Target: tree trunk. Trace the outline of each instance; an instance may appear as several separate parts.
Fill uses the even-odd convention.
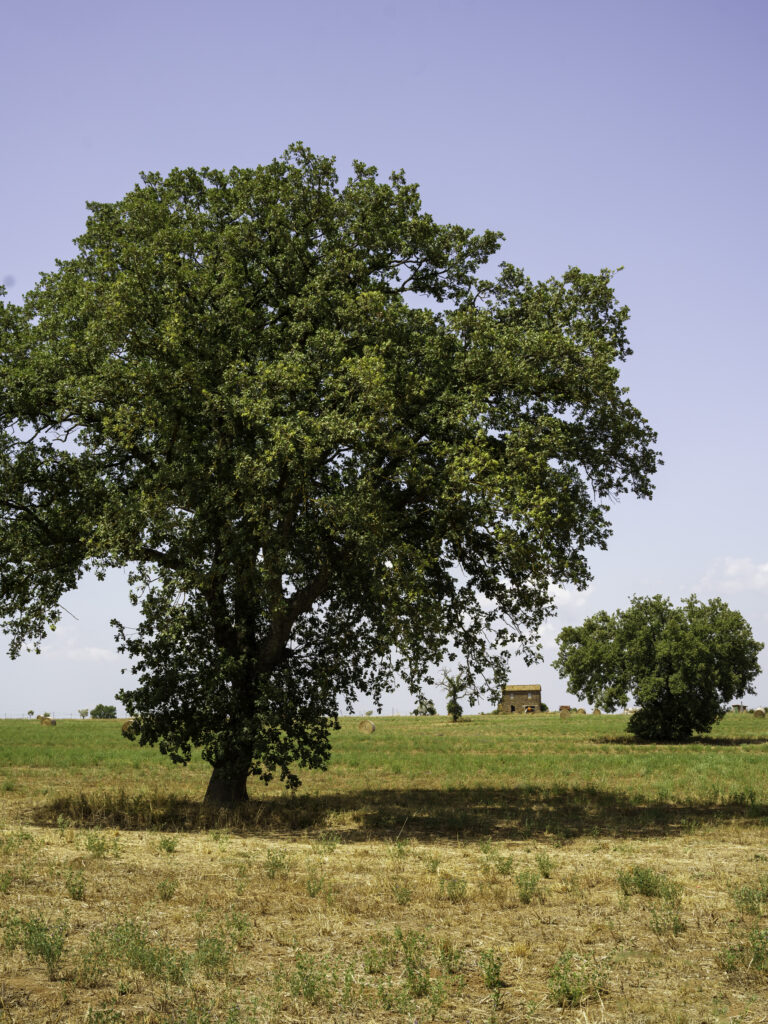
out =
[[[247,783],[249,763],[240,762],[235,764],[223,765],[214,765],[212,773],[204,799],[204,804],[216,808],[233,808],[248,800]]]

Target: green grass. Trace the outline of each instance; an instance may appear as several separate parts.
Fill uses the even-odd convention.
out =
[[[360,734],[356,719],[342,719],[342,729],[333,735],[333,752],[328,772],[301,772],[303,784],[297,795],[251,781],[253,804],[243,821],[264,828],[359,828],[392,835],[407,821],[409,836],[437,833],[532,835],[562,831],[567,836],[593,830],[622,833],[655,825],[691,827],[717,817],[768,818],[768,777],[763,769],[768,740],[768,720],[730,713],[708,736],[680,745],[635,742],[626,732],[626,716],[469,716],[455,724],[444,718],[379,717],[374,735]],[[77,823],[178,829],[216,823],[200,806],[210,768],[196,755],[189,767],[174,766],[155,750],[124,739],[119,721],[60,721],[56,729],[43,729],[35,721],[4,721],[0,723],[0,768],[15,788],[4,795],[9,805],[34,798],[38,817],[54,814]],[[436,789],[447,796],[436,802]]]

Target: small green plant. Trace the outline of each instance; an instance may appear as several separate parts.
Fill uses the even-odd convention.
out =
[[[440,863],[440,858],[432,853],[423,857],[423,863],[428,874],[436,874]]]
[[[480,955],[480,965],[485,986],[490,990],[498,990],[501,986],[501,957],[494,952],[491,948],[490,950],[483,950]]]
[[[594,966],[590,967],[577,961],[572,951],[565,951],[560,956],[549,973],[548,985],[550,998],[557,1005],[562,1007],[582,1005],[591,998],[605,991],[601,972]]]
[[[537,854],[536,858],[536,862],[539,873],[544,878],[550,878],[554,867],[552,859],[547,853],[542,851]]]
[[[271,850],[267,852],[264,864],[264,869],[266,874],[269,879],[273,879],[287,874],[289,869],[289,861],[285,852],[281,850]]]
[[[362,966],[367,974],[385,974],[387,970],[395,961],[395,955],[390,941],[386,936],[382,935],[371,940],[362,953]]]
[[[652,868],[639,866],[634,866],[629,869],[620,871],[618,878],[622,893],[627,896],[637,894],[650,898],[658,898],[663,899],[675,906],[680,904],[682,893],[682,887],[662,873],[656,871]]]
[[[306,883],[306,890],[309,897],[314,898],[318,896],[323,890],[325,883],[324,877],[313,869],[308,872]]]
[[[39,915],[34,915],[25,921],[22,921],[21,934],[21,943],[29,959],[40,958],[46,965],[49,979],[55,979],[59,963],[63,954],[66,935],[68,930],[66,922],[60,921],[48,924]]]
[[[335,851],[339,844],[340,840],[338,835],[330,831],[323,831],[312,844],[313,848],[319,853],[326,855],[330,855]]]
[[[402,907],[410,903],[412,896],[412,890],[407,881],[399,879],[393,879],[389,888],[396,903]]]
[[[410,851],[408,840],[396,839],[390,846],[388,851],[391,858],[396,861],[402,861],[407,857]]]
[[[79,872],[69,872],[65,882],[65,887],[71,899],[81,901],[85,899],[85,881],[83,873]]]
[[[730,893],[737,907],[743,915],[757,917],[763,914],[768,895],[768,879],[761,879],[756,884],[739,886]]]
[[[198,936],[195,955],[195,961],[208,979],[221,978],[226,975],[232,963],[234,951],[230,945],[222,936]]]
[[[676,936],[685,931],[686,926],[680,915],[679,911],[675,905],[664,901],[660,907],[651,909],[651,931],[658,936],[671,935]]]
[[[5,792],[12,792],[16,790],[16,783],[11,779],[7,778],[3,780],[2,789]]]
[[[176,880],[172,879],[162,879],[158,884],[157,890],[160,897],[164,902],[169,902],[175,894],[178,886]]]
[[[10,890],[13,880],[13,876],[11,870],[0,872],[0,894],[8,894]]]
[[[107,837],[103,831],[97,830],[89,830],[85,835],[85,846],[87,851],[97,858],[106,858],[109,846]]]
[[[440,898],[454,904],[464,903],[467,897],[467,883],[465,879],[445,876],[440,878],[439,889],[439,894]]]
[[[520,901],[524,904],[529,904],[537,894],[539,885],[540,877],[536,871],[529,869],[521,869],[516,876],[516,882]]]
[[[425,954],[428,945],[425,936],[418,932],[412,931],[403,933],[398,927],[395,931],[395,937],[401,948],[404,960],[406,989],[413,998],[422,998],[430,994],[430,976]]]
[[[437,957],[439,966],[444,973],[450,975],[456,975],[460,973],[462,965],[462,951],[456,947],[453,941],[450,937],[445,937],[439,941],[437,949]]]
[[[317,1004],[325,998],[329,989],[329,981],[325,965],[317,961],[315,957],[302,952],[297,952],[295,956],[294,968],[288,979],[289,992],[296,998],[301,998],[312,1004]]]
[[[176,838],[168,836],[162,836],[158,842],[158,847],[160,851],[170,855],[176,852],[180,841]]]

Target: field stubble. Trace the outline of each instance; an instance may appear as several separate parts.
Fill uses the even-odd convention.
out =
[[[263,789],[244,813],[225,818],[200,809],[208,767],[197,761],[182,770],[120,737],[120,723],[61,722],[55,731],[26,722],[0,724],[0,1021],[153,1024],[263,1024],[280,1021],[355,1022],[623,1022],[685,1024],[768,1021],[768,781],[764,764],[768,727],[749,716],[728,716],[709,740],[677,747],[626,742],[623,718],[486,717],[466,721],[381,719],[370,737],[345,719],[328,773],[309,773],[299,797]]]

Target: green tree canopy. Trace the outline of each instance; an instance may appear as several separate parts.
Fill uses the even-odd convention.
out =
[[[89,712],[92,719],[114,719],[117,717],[116,712],[116,707],[112,705],[98,704]]]
[[[632,701],[639,708],[629,719],[628,729],[641,738],[668,741],[687,739],[695,732],[708,732],[724,713],[728,703],[755,691],[752,684],[760,672],[758,656],[764,645],[755,641],[750,627],[742,615],[717,598],[705,604],[692,595],[676,608],[667,598],[657,595],[653,597],[634,597],[626,610],[618,610],[612,615],[602,611],[586,619],[580,627],[565,627],[558,636],[559,655],[554,664],[561,677],[568,679],[568,691],[610,713]]]
[[[0,305],[0,613],[13,655],[38,642],[59,616],[59,600],[87,572],[126,566],[140,625],[115,624],[119,647],[131,657],[136,686],[117,695],[140,726],[140,739],[184,762],[197,744],[214,769],[206,798],[221,803],[245,798],[248,774],[297,785],[296,766],[323,766],[339,707],[363,693],[376,700],[402,676],[416,693],[430,667],[458,657],[478,689],[499,690],[511,652],[537,658],[536,630],[552,609],[551,582],[582,587],[591,579],[584,551],[607,544],[609,499],[626,491],[649,497],[657,459],[655,435],[619,384],[619,364],[629,355],[626,308],[616,304],[609,274],[569,269],[562,278],[536,283],[508,264],[489,282],[477,271],[500,246],[501,234],[434,222],[401,172],[381,182],[375,168],[356,163],[350,180],[340,186],[333,161],[296,144],[266,167],[147,174],[121,201],[93,204],[75,255],[44,276],[19,305]]]

